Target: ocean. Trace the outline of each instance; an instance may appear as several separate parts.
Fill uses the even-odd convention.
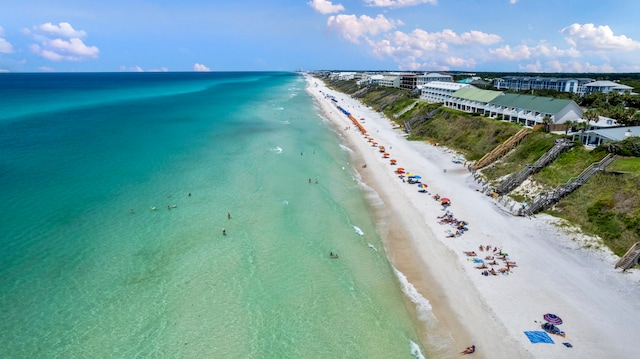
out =
[[[125,358],[142,357],[191,358],[422,358],[419,329],[401,274],[397,276],[385,255],[372,214],[374,205],[349,162],[349,151],[319,112],[305,88],[306,82],[301,74],[282,72],[218,73],[72,73],[0,74],[0,185],[4,207],[0,222],[0,358]]]

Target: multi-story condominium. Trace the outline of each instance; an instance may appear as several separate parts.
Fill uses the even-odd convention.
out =
[[[576,93],[580,95],[584,95],[586,91],[585,85],[595,80],[588,78],[555,78],[539,77],[517,76],[505,76],[503,77],[494,79],[494,85],[496,89],[507,89],[517,91],[540,90],[555,90],[561,92],[569,92]]]
[[[453,78],[451,75],[447,75],[438,73],[427,73],[429,74],[418,75],[417,77],[417,81],[416,86],[419,86],[424,85],[430,82],[436,81],[443,82],[453,82]]]
[[[399,89],[401,81],[400,83],[401,76],[397,74],[385,74],[378,82],[379,85],[389,87],[395,87]]]
[[[472,85],[460,83],[448,82],[436,81],[432,81],[418,87],[420,90],[420,96],[421,100],[432,103],[445,103],[451,96],[455,92],[463,88],[470,87],[474,88]]]
[[[400,88],[405,89],[412,91],[417,87],[417,79],[418,75],[413,73],[402,73],[404,74],[400,74]]]
[[[607,93],[614,92],[619,94],[623,94],[628,92],[632,93],[633,88],[629,86],[610,81],[595,81],[585,85],[587,94],[596,92],[600,92]]]

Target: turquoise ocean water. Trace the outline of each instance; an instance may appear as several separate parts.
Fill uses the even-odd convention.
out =
[[[3,206],[0,224],[0,358],[122,358],[145,357],[200,358],[411,358],[419,337],[400,284],[382,250],[368,204],[349,164],[348,153],[319,114],[306,90],[303,76],[293,73],[104,73],[96,74],[0,74],[0,184]],[[329,251],[338,252],[340,259],[330,259]]]

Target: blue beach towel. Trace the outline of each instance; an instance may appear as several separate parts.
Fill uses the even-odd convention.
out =
[[[532,343],[547,343],[554,344],[554,342],[546,332],[542,331],[524,331],[525,334],[531,342]]]

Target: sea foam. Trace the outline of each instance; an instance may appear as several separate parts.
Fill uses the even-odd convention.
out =
[[[410,340],[410,343],[411,353],[415,358],[420,359],[425,359],[424,355],[422,354],[419,346],[414,342]]]
[[[354,225],[353,227],[356,233],[360,235],[361,236],[365,235],[364,234],[364,232],[358,227]]]
[[[428,319],[428,318],[431,313],[432,307],[427,299],[422,296],[416,289],[407,279],[405,275],[394,267],[392,267],[397,277],[400,282],[402,291],[415,305],[418,313],[419,319],[424,321]]]

